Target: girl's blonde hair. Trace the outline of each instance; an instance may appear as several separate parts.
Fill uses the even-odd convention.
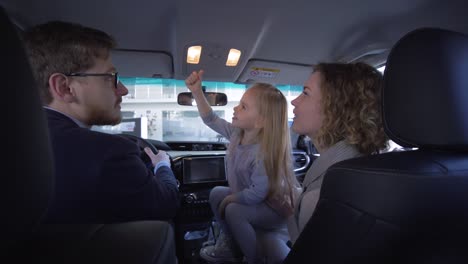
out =
[[[314,67],[314,72],[320,72],[320,85],[322,97],[322,105],[324,116],[323,123],[315,140],[321,147],[329,147],[342,140],[346,140],[350,145],[355,145],[360,152],[364,154],[378,153],[382,149],[386,148],[388,141],[382,124],[381,105],[381,91],[383,83],[383,78],[381,73],[373,67],[364,63],[354,63],[350,64],[338,63],[320,63]]]
[[[287,197],[290,205],[294,208],[294,201],[299,184],[293,171],[291,142],[288,123],[288,103],[285,97],[281,91],[272,85],[264,83],[257,83],[248,89],[254,91],[259,114],[264,126],[259,132],[258,137],[261,153],[260,160],[263,160],[265,169],[269,179],[269,191],[266,199],[270,198]]]

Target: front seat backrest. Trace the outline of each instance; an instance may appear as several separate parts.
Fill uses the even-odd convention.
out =
[[[383,118],[386,132],[391,139],[402,146],[415,149],[403,152],[394,152],[347,160],[336,164],[329,169],[325,175],[318,204],[314,213],[284,263],[468,263],[468,159],[468,36],[455,32],[432,28],[414,30],[402,37],[394,46],[389,54],[384,75],[383,100]]]
[[[0,6],[0,30],[2,37],[0,44],[0,78],[2,82],[3,98],[1,105],[1,112],[5,114],[2,123],[2,134],[4,138],[2,145],[3,158],[1,159],[2,165],[2,215],[1,250],[9,250],[23,240],[35,229],[46,211],[53,189],[53,166],[45,117],[41,107],[39,96],[27,58],[17,32],[4,11]]]

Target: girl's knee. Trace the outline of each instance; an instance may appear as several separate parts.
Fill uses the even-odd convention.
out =
[[[228,187],[222,186],[216,186],[210,191],[209,200],[210,204],[215,207],[217,207],[222,200],[227,196],[230,194],[230,190]]]
[[[235,221],[239,221],[246,218],[243,216],[247,216],[247,215],[244,209],[243,211],[244,206],[237,203],[231,203],[227,205],[225,209],[225,217],[227,221],[231,221],[229,220]]]
[[[222,197],[226,197],[225,196],[229,195],[230,191],[231,190],[227,187],[223,186],[215,186],[210,192],[209,197],[210,201],[212,198]]]

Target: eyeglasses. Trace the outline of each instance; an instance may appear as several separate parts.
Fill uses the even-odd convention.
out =
[[[114,78],[114,87],[117,89],[119,81],[120,81],[119,78],[118,72],[112,72],[110,73],[74,73],[64,74],[65,76],[74,77],[79,77],[98,76],[105,76]]]

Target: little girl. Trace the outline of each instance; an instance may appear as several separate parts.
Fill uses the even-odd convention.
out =
[[[227,160],[226,168],[229,187],[217,186],[210,193],[209,201],[216,220],[219,224],[221,231],[215,245],[206,246],[200,250],[200,256],[209,262],[238,261],[241,256],[236,249],[238,245],[248,263],[258,263],[261,256],[257,256],[257,250],[256,229],[270,231],[279,230],[286,227],[287,219],[293,212],[294,204],[299,186],[292,169],[291,147],[287,117],[287,100],[279,90],[270,84],[258,83],[247,89],[242,97],[238,106],[234,107],[232,124],[214,114],[203,93],[201,86],[203,71],[193,72],[184,82],[192,93],[197,105],[200,116],[205,124],[220,134],[229,139],[230,143],[226,154]]]

